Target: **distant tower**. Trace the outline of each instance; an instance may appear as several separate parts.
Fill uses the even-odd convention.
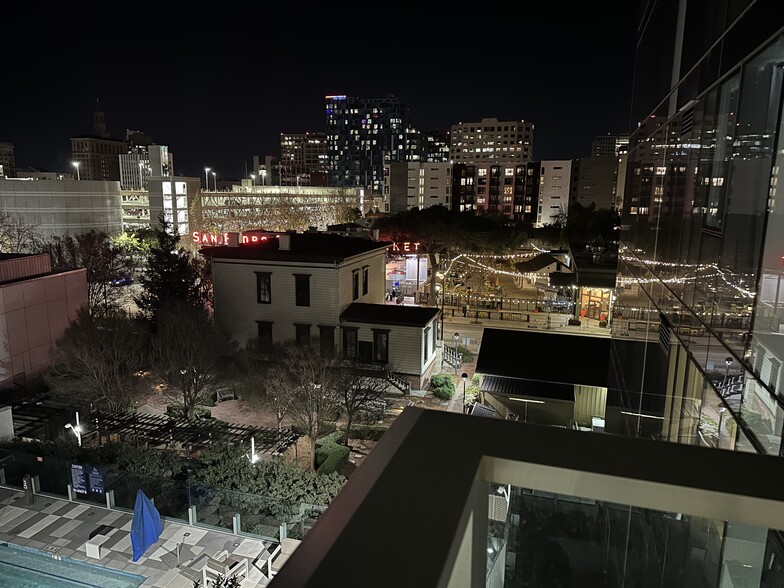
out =
[[[485,118],[478,122],[459,123],[452,125],[450,136],[450,159],[456,163],[477,164],[523,164],[532,161],[534,124],[528,121],[520,120],[501,120],[494,118]]]
[[[0,177],[16,177],[14,149],[14,144],[9,142],[4,142],[0,141]]]
[[[100,105],[97,101],[98,110],[93,113],[93,134],[70,137],[72,157],[72,161],[80,167],[78,176],[81,180],[114,181],[120,181],[119,156],[128,152],[128,143],[122,140],[112,139],[109,134],[103,113],[100,109]]]
[[[629,135],[609,135],[597,136],[594,140],[591,149],[591,157],[617,157],[627,152],[629,143]]]
[[[381,194],[385,161],[409,161],[422,158],[416,153],[417,147],[411,139],[417,132],[409,127],[409,107],[397,97],[391,96],[384,98],[361,98],[342,95],[330,95],[325,97],[327,138],[329,161],[330,183],[335,186],[364,186],[371,189],[374,194]]]
[[[96,99],[96,109],[93,114],[93,126],[94,132],[97,137],[109,139],[110,137],[106,123],[104,114],[101,109],[99,99]]]

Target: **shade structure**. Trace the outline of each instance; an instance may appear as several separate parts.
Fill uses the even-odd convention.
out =
[[[162,531],[162,524],[159,512],[154,505],[140,488],[137,492],[131,529],[131,539],[133,554],[133,562],[137,561],[144,553],[150,545],[156,543]]]

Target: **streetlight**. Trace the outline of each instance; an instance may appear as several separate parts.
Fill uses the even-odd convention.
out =
[[[262,169],[261,172],[262,181],[262,185],[266,185],[266,177],[267,173],[266,169]]]
[[[217,191],[217,187],[216,172],[215,173],[214,171],[210,173],[212,173],[215,189],[215,191]]]
[[[80,180],[80,171],[79,167],[81,162],[75,161],[71,163],[76,168],[77,176],[77,180],[81,181]]]
[[[726,367],[725,372],[724,383],[726,384],[728,379],[729,373],[730,368],[733,363],[733,358],[729,356],[725,358],[725,365]]]
[[[74,433],[77,439],[78,446],[82,446],[82,429],[80,425],[79,417],[79,413],[76,411],[75,416],[76,425],[75,426],[70,423],[67,423],[64,428],[71,429]]]
[[[252,185],[255,185],[255,181],[256,175],[252,173],[251,172],[250,177],[252,181]]]
[[[210,168],[209,167],[205,167],[205,190],[209,190],[208,178],[208,174],[210,170]]]
[[[466,383],[468,378],[468,374],[464,372],[465,373],[462,373],[461,377],[463,381],[463,412],[465,415],[466,409]]]
[[[455,356],[454,358],[455,362],[454,364],[455,374],[457,373],[458,361],[458,345],[459,333],[455,332],[453,335],[454,340],[455,344]]]

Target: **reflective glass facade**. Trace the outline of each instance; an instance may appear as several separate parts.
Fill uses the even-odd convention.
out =
[[[781,363],[784,359],[781,276],[784,271],[784,226],[777,196],[778,170],[782,155],[782,88],[784,56],[784,14],[774,1],[687,1],[678,3],[649,2],[640,27],[632,114],[638,118],[631,136],[624,196],[622,239],[613,323],[615,358],[624,358],[633,342],[644,344],[643,368],[633,373],[620,361],[614,362],[610,380],[621,388],[668,397],[670,402],[699,397],[694,418],[705,421],[703,407],[710,405],[735,432],[724,448],[780,454],[783,416]],[[667,378],[649,378],[651,369],[663,362],[667,365]]]

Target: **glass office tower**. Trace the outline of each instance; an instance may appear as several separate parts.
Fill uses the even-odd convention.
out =
[[[784,302],[784,240],[783,201],[777,198],[779,168],[784,152],[784,139],[781,135],[784,52],[784,16],[780,4],[771,1],[685,0],[678,2],[647,2],[639,30],[631,113],[633,126],[627,166],[616,304],[613,315],[613,365],[610,377],[642,415],[663,417],[662,438],[761,453],[781,454],[783,360],[784,356],[784,313],[778,302]]]

